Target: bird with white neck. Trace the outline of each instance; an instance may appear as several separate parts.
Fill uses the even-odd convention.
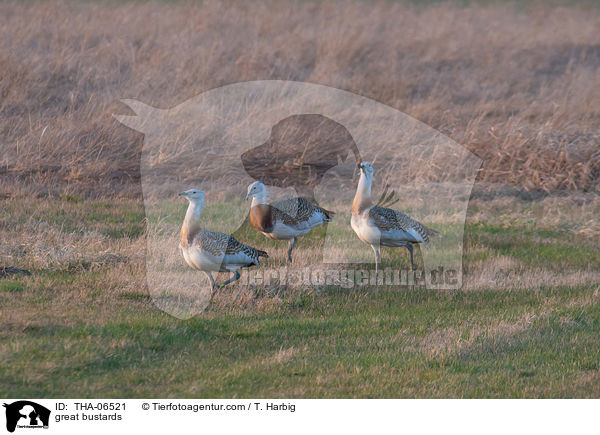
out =
[[[200,189],[190,189],[179,194],[187,199],[189,203],[180,233],[180,242],[179,246],[185,261],[190,267],[204,272],[210,280],[213,292],[216,286],[211,272],[231,272],[234,276],[220,285],[222,287],[241,278],[238,269],[258,266],[260,257],[269,258],[267,253],[244,244],[228,234],[203,229],[201,224],[200,217],[205,201],[205,194]]]
[[[374,170],[371,162],[363,162],[358,165],[360,176],[352,207],[351,225],[360,240],[371,246],[375,254],[376,266],[378,272],[380,261],[380,246],[393,247],[406,247],[409,251],[412,270],[415,270],[413,254],[413,244],[423,243],[427,244],[432,236],[441,237],[438,233],[406,215],[398,211],[378,206],[373,204],[371,194],[374,175]]]
[[[292,263],[292,252],[298,237],[308,234],[314,228],[331,221],[335,213],[324,209],[312,203],[307,198],[299,197],[278,201],[272,204],[268,200],[267,190],[263,182],[257,181],[249,185],[246,199],[252,198],[250,216],[251,223],[254,228],[269,238],[277,240],[287,240],[289,244],[287,261]]]

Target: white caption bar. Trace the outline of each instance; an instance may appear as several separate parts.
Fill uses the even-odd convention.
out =
[[[108,400],[80,399],[49,400],[45,399],[5,399],[1,420],[3,427],[0,431],[13,429],[13,433],[20,435],[35,434],[112,434],[140,432],[149,434],[182,433],[234,433],[287,434],[326,433],[363,434],[378,431],[385,433],[487,434],[556,433],[588,433],[597,431],[597,413],[600,408],[600,400],[331,400],[243,399],[235,400],[201,399],[180,400],[174,399],[151,399],[143,400],[121,399]]]

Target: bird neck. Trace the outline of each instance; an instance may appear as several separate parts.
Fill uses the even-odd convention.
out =
[[[254,195],[252,199],[251,207],[255,207],[255,206],[263,204],[267,204],[267,198],[266,189],[263,189],[263,190]]]
[[[184,220],[181,230],[180,235],[180,239],[182,246],[191,245],[195,237],[201,230],[200,219],[200,215],[203,207],[203,203],[201,202],[190,201]]]
[[[371,194],[372,180],[366,177],[364,173],[361,173],[353,203],[352,210],[353,214],[361,213],[368,208],[372,206]]]

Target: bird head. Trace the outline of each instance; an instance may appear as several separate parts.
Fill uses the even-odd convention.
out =
[[[266,192],[266,188],[264,184],[260,181],[256,181],[248,186],[248,189],[246,199],[247,200],[256,196],[263,196]]]
[[[374,170],[371,162],[362,162],[357,165],[362,175],[364,175],[367,179],[372,180],[373,178]]]
[[[193,203],[203,204],[205,200],[205,196],[203,191],[193,188],[195,189],[190,189],[179,193],[179,196],[183,196],[184,197],[189,201]]]

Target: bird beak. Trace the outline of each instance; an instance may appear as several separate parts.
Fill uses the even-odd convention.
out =
[[[250,198],[250,194],[247,194],[245,200],[248,200]]]
[[[177,195],[180,196],[186,196],[186,192],[181,192]]]

